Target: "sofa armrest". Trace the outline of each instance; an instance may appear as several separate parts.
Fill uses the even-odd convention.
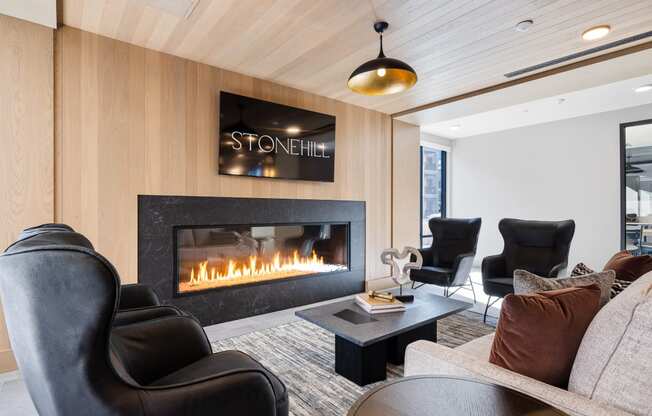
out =
[[[119,310],[122,310],[160,305],[160,301],[157,295],[149,286],[141,284],[128,284],[120,286],[120,299]]]
[[[409,345],[406,350],[405,363],[405,376],[432,374],[437,375],[445,375],[471,378],[504,386],[536,398],[574,416],[634,416],[629,413],[598,402],[585,397],[544,383],[499,367],[488,362],[481,361],[470,355],[429,341],[418,341]]]

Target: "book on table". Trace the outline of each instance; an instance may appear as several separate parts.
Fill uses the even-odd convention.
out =
[[[367,293],[356,295],[355,300],[356,304],[369,313],[375,314],[376,313],[383,313],[400,312],[406,309],[403,303],[395,299],[389,300],[371,297]]]

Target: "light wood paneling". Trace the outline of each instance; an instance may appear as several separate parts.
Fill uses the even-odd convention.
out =
[[[53,31],[43,26],[6,16],[0,14],[0,213],[0,250],[15,240],[21,230],[35,224],[53,221]],[[0,372],[15,369],[1,307],[0,309]]]
[[[387,275],[387,269],[379,264],[379,252],[390,244],[391,209],[390,182],[390,151],[391,121],[388,115],[132,45],[65,26],[56,32],[56,102],[57,132],[56,219],[74,226],[88,236],[98,249],[114,263],[126,283],[137,279],[137,194],[160,194],[360,200],[366,201],[367,225],[367,279],[379,278]],[[336,132],[335,183],[323,183],[231,177],[217,175],[218,94],[222,90],[335,115]]]
[[[392,179],[393,192],[392,223],[392,246],[400,250],[405,246],[420,247],[420,235],[419,231],[420,219],[420,127],[397,120],[393,120],[393,172]]]
[[[652,27],[652,2],[648,0],[476,0],[457,1],[437,0],[373,0],[369,1],[327,0],[202,0],[189,18],[157,7],[154,0],[63,0],[63,22],[67,25],[200,62],[225,68],[376,110],[392,113],[501,83],[506,73],[647,31]],[[376,19],[388,20],[390,26],[384,37],[385,54],[404,60],[414,67],[420,77],[417,86],[408,92],[386,97],[365,97],[354,94],[345,87],[348,76],[360,64],[378,55],[378,38],[371,28]],[[608,37],[595,42],[583,42],[580,36],[585,29],[606,22],[614,29]],[[516,32],[515,25],[524,19],[534,19],[534,24],[527,33]],[[179,0],[174,4],[190,4],[189,0]]]

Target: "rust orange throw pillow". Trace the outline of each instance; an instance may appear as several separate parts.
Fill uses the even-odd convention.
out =
[[[525,295],[507,295],[504,299],[489,361],[494,364],[515,372],[561,388],[567,386],[574,359],[585,331],[599,309],[600,297],[600,288],[594,284],[589,286],[568,288]]]
[[[616,279],[619,280],[633,281],[650,271],[652,271],[652,256],[648,255],[634,256],[626,251],[622,251],[617,253],[608,261],[603,270],[614,270],[616,274]]]

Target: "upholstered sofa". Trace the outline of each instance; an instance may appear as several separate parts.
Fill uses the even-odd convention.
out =
[[[597,416],[652,415],[652,272],[642,277],[613,299],[595,316],[583,338],[573,365],[568,389],[561,389],[499,367],[488,362],[494,334],[480,338],[454,349],[426,341],[418,341],[409,345],[406,351],[405,376],[432,374],[468,377],[509,387],[544,401],[572,415]]]

